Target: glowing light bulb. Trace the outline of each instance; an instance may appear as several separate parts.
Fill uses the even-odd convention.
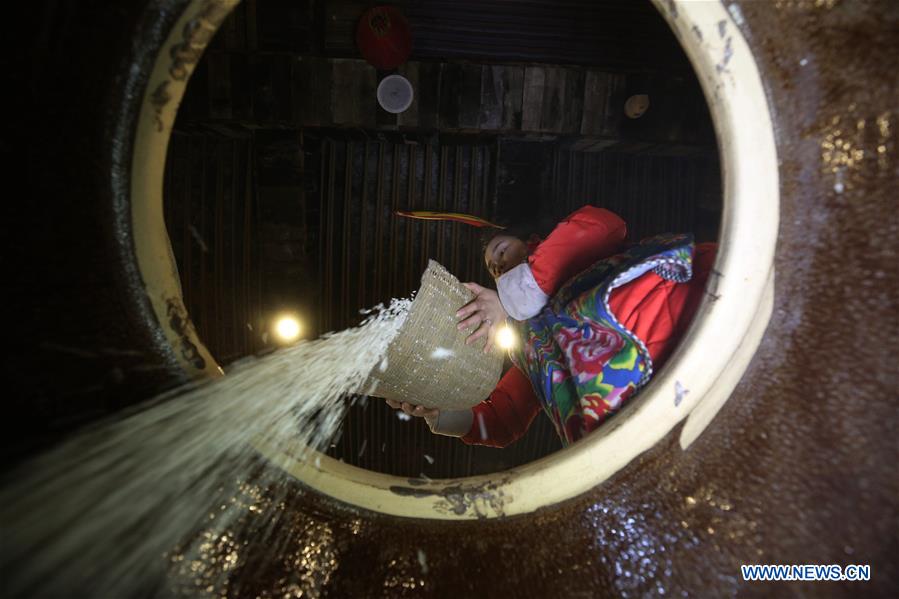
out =
[[[275,327],[275,332],[280,340],[284,342],[293,342],[299,337],[301,330],[300,322],[295,317],[289,316],[284,316],[277,320]]]
[[[497,331],[496,340],[497,345],[502,349],[507,350],[512,349],[516,343],[516,338],[515,334],[510,327],[504,325]]]

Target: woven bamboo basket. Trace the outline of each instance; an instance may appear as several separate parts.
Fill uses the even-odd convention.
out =
[[[466,288],[440,264],[431,260],[421,279],[421,286],[411,306],[405,322],[389,347],[385,362],[373,369],[365,388],[376,385],[371,393],[375,396],[443,410],[456,410],[469,408],[483,401],[495,387],[501,375],[503,360],[502,352],[496,348],[486,355],[483,350],[487,340],[481,338],[469,346],[464,343],[471,331],[457,330],[456,311],[474,298],[474,294]]]

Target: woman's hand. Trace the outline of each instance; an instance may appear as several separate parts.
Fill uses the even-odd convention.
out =
[[[436,420],[439,415],[439,410],[436,408],[425,408],[424,406],[416,405],[406,402],[400,402],[388,399],[385,399],[386,403],[391,407],[395,409],[400,409],[407,414],[412,416],[425,418],[429,420]]]
[[[460,330],[475,327],[474,331],[466,340],[466,344],[470,344],[479,338],[487,336],[487,342],[483,351],[487,353],[492,349],[498,328],[506,321],[507,315],[496,291],[479,285],[475,283],[463,283],[463,285],[475,294],[476,298],[461,308],[456,314],[458,318],[462,319],[457,328]]]

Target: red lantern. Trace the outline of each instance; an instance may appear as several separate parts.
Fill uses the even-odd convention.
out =
[[[412,41],[410,29],[406,18],[397,8],[390,6],[377,6],[364,11],[358,23],[356,33],[356,42],[364,58],[377,69],[384,70],[393,70],[408,59],[411,52]]]

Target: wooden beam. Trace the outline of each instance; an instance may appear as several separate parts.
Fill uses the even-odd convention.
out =
[[[522,131],[539,131],[542,125],[543,107],[546,73],[546,69],[541,66],[527,66],[524,72],[524,86],[522,110]]]

